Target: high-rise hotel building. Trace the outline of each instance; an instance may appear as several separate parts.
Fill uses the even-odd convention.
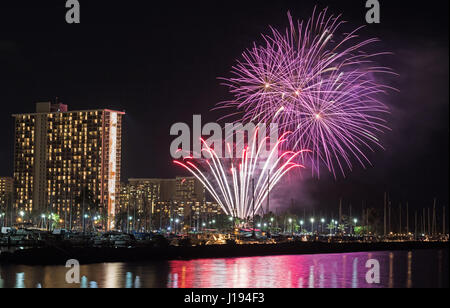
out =
[[[15,206],[17,210],[22,210],[31,215],[40,215],[51,212],[59,214],[61,218],[68,216],[68,211],[72,210],[71,217],[79,218],[82,211],[82,201],[87,191],[93,196],[94,200],[108,217],[108,229],[114,229],[114,220],[120,188],[121,152],[122,117],[125,113],[106,109],[77,111],[69,111],[66,105],[46,103],[37,103],[36,108],[36,113],[12,115],[15,119],[15,155],[14,176]]]

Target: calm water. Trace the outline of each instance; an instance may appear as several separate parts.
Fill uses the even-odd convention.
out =
[[[208,260],[179,261],[144,263],[116,263],[81,266],[81,285],[69,285],[65,283],[66,268],[61,266],[0,266],[0,288],[70,287],[95,288],[124,288],[281,288],[356,288],[379,287],[401,288],[406,287],[449,287],[448,275],[449,267],[448,250],[433,251],[385,252],[318,255],[239,258]],[[380,262],[381,285],[369,285],[366,281],[366,261],[373,258]]]

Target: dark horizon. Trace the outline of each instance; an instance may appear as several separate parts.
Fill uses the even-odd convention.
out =
[[[255,1],[218,3],[202,2],[176,5],[172,3],[160,6],[134,1],[115,3],[99,0],[94,3],[81,0],[81,25],[66,25],[64,1],[49,0],[26,4],[0,3],[0,98],[2,109],[0,124],[3,140],[0,150],[0,176],[12,176],[14,131],[12,114],[33,113],[36,102],[58,99],[72,110],[108,108],[125,111],[122,153],[122,181],[132,178],[170,177],[186,174],[171,162],[169,146],[173,138],[169,134],[170,126],[177,122],[191,123],[193,114],[202,114],[204,123],[217,120],[223,113],[210,111],[216,103],[232,98],[217,78],[229,76],[231,67],[244,50],[262,39],[260,33],[268,33],[270,25],[280,29],[287,27],[287,11],[296,19],[307,19],[316,4],[320,10],[328,6],[330,11],[342,15],[353,27],[365,25],[365,1],[293,1],[287,0],[265,3]],[[324,172],[320,180],[305,179],[278,191],[285,200],[279,205],[288,206],[293,198],[300,207],[322,206],[335,208],[340,197],[358,208],[363,200],[368,204],[382,205],[384,192],[389,191],[394,207],[409,202],[412,209],[432,206],[433,198],[438,198],[438,206],[448,205],[449,144],[448,41],[448,1],[434,1],[434,5],[417,7],[406,1],[381,1],[382,15],[381,25],[366,25],[361,35],[381,38],[380,50],[392,51],[395,55],[384,58],[385,64],[401,75],[391,81],[401,93],[390,93],[386,100],[392,111],[388,120],[392,131],[385,133],[383,142],[386,150],[378,150],[371,156],[373,167],[365,169],[358,166],[345,178],[338,176],[337,180]]]

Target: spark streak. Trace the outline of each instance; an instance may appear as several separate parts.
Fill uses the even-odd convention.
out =
[[[202,139],[203,150],[210,159],[201,164],[196,164],[193,158],[188,158],[183,161],[174,160],[174,163],[186,169],[197,178],[216,201],[227,215],[243,219],[250,217],[252,212],[258,213],[267,198],[269,193],[277,186],[282,178],[293,169],[304,167],[294,161],[303,153],[309,151],[303,150],[297,152],[287,151],[280,155],[280,148],[287,140],[289,133],[285,133],[278,141],[271,151],[268,157],[263,159],[260,155],[265,142],[257,143],[258,129],[257,129],[251,145],[245,148],[241,159],[227,159],[219,158],[215,151]],[[231,152],[231,145],[227,144],[228,151]]]

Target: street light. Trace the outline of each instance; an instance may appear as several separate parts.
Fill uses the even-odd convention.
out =
[[[303,228],[304,222],[302,219],[300,222],[301,230],[302,235],[303,233]]]
[[[324,226],[325,220],[323,217],[321,220],[321,226],[322,224],[321,230],[322,228],[322,233],[324,233]]]
[[[130,233],[130,230],[132,226],[131,226],[133,218],[134,217],[130,216],[128,218],[128,223],[127,230],[128,228],[128,233]]]
[[[311,230],[312,235],[314,232],[314,224],[315,220],[316,219],[312,218],[311,218],[310,222],[311,220],[312,230],[311,228],[312,232]]]
[[[290,217],[288,220],[288,222],[290,226],[289,227],[291,230],[290,230],[292,234],[292,220]]]
[[[174,228],[175,230],[175,234],[178,234],[178,226],[180,222],[180,219],[177,218],[173,220],[175,223]]]

